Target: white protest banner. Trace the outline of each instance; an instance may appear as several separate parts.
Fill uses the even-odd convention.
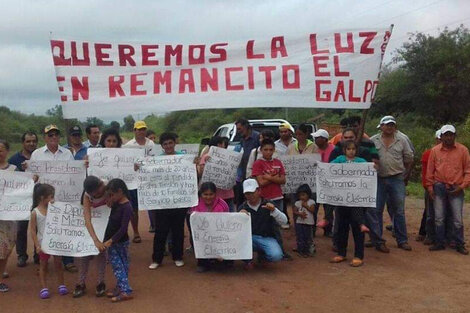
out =
[[[377,181],[377,174],[373,163],[323,163],[319,162],[317,166],[317,203],[324,203],[337,206],[360,207],[376,207]]]
[[[245,213],[204,213],[194,212],[190,217],[191,230],[194,247],[195,255],[197,259],[209,259],[222,258],[228,260],[248,260],[253,258],[252,244],[251,217]]]
[[[83,182],[86,177],[86,171],[85,162],[76,160],[70,161],[31,161],[27,161],[28,166],[26,171],[39,175],[39,182],[52,185],[55,189],[55,200],[63,202],[79,202],[83,191]]]
[[[193,161],[193,156],[187,155],[168,155],[166,156],[148,157],[143,159],[142,165],[139,168],[137,177],[138,181],[138,192],[139,210],[145,210],[164,209],[187,208],[194,206],[198,204],[198,191],[196,167]]]
[[[291,35],[268,36],[238,41],[202,42],[196,39],[190,43],[138,42],[85,41],[67,38],[54,38],[50,41],[64,118],[78,118],[96,116],[109,116],[128,111],[134,113],[163,112],[194,109],[257,107],[311,107],[353,109],[369,109],[379,82],[378,75],[382,58],[391,35],[391,28],[362,28],[354,30],[335,30],[320,33],[308,32]]]
[[[321,161],[321,154],[301,154],[299,155],[282,155],[278,157],[282,162],[284,166],[286,175],[286,183],[282,187],[283,193],[296,193],[297,189],[300,185],[307,184],[311,187],[312,192],[316,192],[316,164]]]
[[[89,148],[87,151],[89,163],[88,171],[88,175],[96,176],[102,179],[110,180],[114,178],[119,178],[123,180],[129,189],[137,189],[137,174],[134,168],[134,164],[140,159],[144,158],[144,149],[111,148]]]
[[[213,146],[212,146],[208,153],[209,156],[205,164],[201,182],[213,182],[218,188],[227,190],[232,188],[235,185],[237,176],[237,170],[242,157],[242,153],[237,152]]]
[[[199,144],[176,144],[175,147],[175,151],[179,151],[185,154],[189,155],[198,156],[199,154]],[[152,150],[153,156],[157,156],[162,155],[164,151],[162,147],[160,145],[156,144],[154,148]]]
[[[55,202],[49,204],[46,219],[46,224],[41,244],[41,249],[47,254],[63,256],[79,257],[99,254],[99,250],[96,247],[87,229],[86,229],[82,206],[77,202]],[[91,209],[91,215],[93,227],[97,236],[101,241],[103,240],[111,209],[105,205]]]
[[[31,173],[15,172],[3,170],[5,171],[0,170],[0,220],[29,220],[32,207],[32,200],[34,185]]]

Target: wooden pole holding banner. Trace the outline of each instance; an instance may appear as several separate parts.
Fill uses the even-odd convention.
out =
[[[368,114],[368,113],[370,109],[365,109],[362,113],[361,121],[359,131],[357,135],[357,144],[359,145],[362,139],[364,132],[365,122],[367,118]],[[378,78],[380,78],[382,63],[381,61],[378,76]],[[391,24],[390,29],[390,36],[392,32],[394,27],[394,24]],[[383,54],[382,56],[382,62],[383,60]]]

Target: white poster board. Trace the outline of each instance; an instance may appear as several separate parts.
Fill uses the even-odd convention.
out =
[[[168,156],[160,156],[144,158],[137,175],[138,181],[138,192],[139,210],[145,210],[164,209],[187,208],[194,206],[198,204],[198,191],[196,167],[193,161],[193,156],[189,155],[170,155]]]
[[[199,149],[200,145],[198,144],[176,144],[175,147],[175,151],[179,151],[185,154],[189,155],[198,156],[199,154]],[[152,156],[157,156],[162,155],[164,151],[162,147],[157,143],[156,142],[155,147],[152,148]]]
[[[287,194],[292,193],[296,193],[297,189],[300,185],[308,184],[314,194],[316,191],[316,164],[321,161],[321,155],[316,153],[314,154],[287,155],[283,155],[278,157],[282,162],[284,166],[286,175],[286,183],[282,187],[283,193]]]
[[[93,255],[98,255],[99,251],[96,247],[87,229],[86,230],[82,206],[76,202],[72,203],[68,202],[55,202],[49,204],[46,219],[46,224],[41,245],[41,249],[47,254],[63,256],[79,257]],[[97,236],[101,241],[103,240],[111,209],[104,205],[99,207],[91,209],[93,227]]]
[[[337,206],[358,207],[376,207],[377,183],[377,173],[374,167],[374,163],[323,163],[319,162],[317,169],[317,203],[324,203]]]
[[[195,255],[197,259],[209,259],[222,258],[228,260],[249,260],[253,258],[251,224],[251,217],[245,213],[204,213],[194,212],[190,217],[191,230],[194,247]]]
[[[114,178],[120,178],[125,182],[129,190],[133,189],[137,189],[137,174],[134,169],[134,165],[138,160],[143,158],[145,153],[144,149],[112,148],[89,148],[87,151],[89,163],[88,171],[88,175],[95,176],[108,181]]]
[[[217,188],[224,189],[231,189],[235,185],[237,176],[237,171],[242,157],[242,153],[229,150],[213,146],[212,146],[208,153],[208,160],[205,162],[204,171],[200,182],[213,182]]]
[[[32,200],[34,185],[31,173],[16,172],[8,171],[0,171],[0,220],[29,220],[32,207]]]
[[[39,175],[39,183],[44,183],[52,185],[55,189],[55,200],[62,202],[79,202],[83,191],[83,182],[86,177],[86,171],[85,162],[76,160],[70,161],[31,161],[27,161],[28,166],[26,171]]]

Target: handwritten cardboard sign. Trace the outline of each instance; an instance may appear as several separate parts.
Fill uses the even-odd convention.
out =
[[[185,154],[190,155],[196,156],[199,155],[199,149],[200,145],[198,144],[176,144],[175,147],[175,151],[179,151]],[[154,148],[153,146],[152,152],[148,155],[153,156],[157,156],[162,155],[164,151],[162,147],[160,145],[156,144]]]
[[[302,154],[300,155],[283,155],[278,157],[282,162],[284,166],[286,175],[286,183],[282,187],[284,193],[296,193],[297,189],[300,185],[307,184],[311,187],[312,192],[316,192],[316,164],[321,161],[321,154]]]
[[[221,258],[229,260],[243,260],[252,259],[251,217],[244,213],[202,213],[196,212],[190,215],[191,230],[196,258],[201,259],[208,259]]]
[[[29,220],[32,207],[32,200],[34,185],[31,173],[4,171],[0,171],[0,220]]]
[[[187,208],[197,205],[198,201],[198,191],[196,167],[193,161],[193,156],[187,155],[170,155],[168,156],[161,156],[144,158],[137,175],[138,181],[138,191],[139,209],[144,210],[164,209]]]
[[[377,174],[373,163],[323,163],[319,162],[317,169],[317,203],[324,203],[337,206],[360,207],[376,207],[377,181]]]
[[[53,255],[79,257],[99,254],[99,250],[96,247],[87,229],[86,229],[82,206],[76,202],[72,203],[68,202],[55,202],[49,204],[46,219],[46,224],[41,244],[41,248],[45,253]],[[103,240],[111,209],[104,205],[99,207],[91,209],[93,227],[98,238]]]
[[[237,176],[237,170],[242,157],[241,153],[217,147],[214,146],[210,148],[208,154],[209,156],[205,164],[201,182],[213,182],[219,189],[231,189],[235,185]]]
[[[39,177],[39,182],[52,185],[55,189],[55,200],[63,202],[79,202],[83,191],[83,182],[86,177],[86,169],[84,161],[31,161],[31,160],[26,162],[28,163],[27,172],[31,172],[37,174]]]

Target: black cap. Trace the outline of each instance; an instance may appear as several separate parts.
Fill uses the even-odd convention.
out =
[[[69,135],[74,135],[79,134],[77,135],[82,135],[82,131],[80,127],[77,125],[72,127],[69,130]]]

